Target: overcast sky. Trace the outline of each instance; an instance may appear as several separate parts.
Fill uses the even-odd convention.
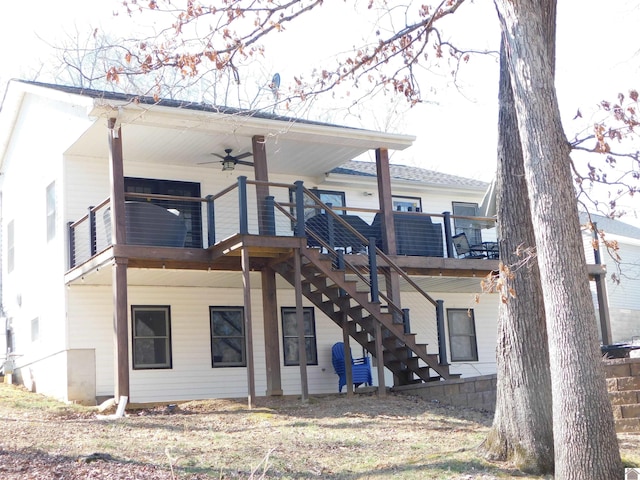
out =
[[[357,110],[336,113],[336,118],[368,128],[391,129],[419,137],[415,146],[392,157],[392,161],[490,181],[495,171],[498,63],[494,57],[474,58],[459,75],[457,89],[448,75],[436,74],[430,80],[429,102],[390,120],[377,109],[363,108],[362,119],[357,118]],[[578,108],[586,112],[601,99],[632,88],[639,88],[640,44],[637,33],[640,22],[640,10],[632,0],[559,1],[558,24],[557,86],[567,134],[570,138],[576,129],[571,120]],[[122,9],[120,0],[103,0],[96,2],[84,0],[32,0],[28,2],[4,1],[1,10],[5,26],[0,32],[4,60],[0,67],[0,81],[14,77],[33,78],[33,73],[48,55],[47,47],[38,37],[55,44],[61,38],[76,30],[88,30],[98,27],[106,31],[125,32],[134,27],[123,13],[115,20],[112,13]],[[342,10],[337,15],[326,1],[321,10],[313,13],[307,22],[290,25],[286,34],[269,44],[266,67],[280,73],[284,83],[322,58],[329,57],[334,49],[347,50],[362,34],[354,26],[358,25],[366,33],[372,26],[360,21],[358,12],[340,2]],[[448,29],[451,36],[471,47],[498,48],[499,32],[492,2],[475,0],[454,15],[459,29]]]

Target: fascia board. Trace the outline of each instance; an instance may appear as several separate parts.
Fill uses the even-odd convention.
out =
[[[117,117],[122,124],[128,123],[168,128],[183,128],[196,129],[208,132],[233,133],[240,136],[251,137],[255,135],[263,135],[269,137],[275,137],[285,134],[289,140],[309,141],[337,145],[359,146],[365,149],[386,148],[390,150],[403,150],[412,145],[416,138],[415,136],[388,133],[337,126],[293,122],[239,115],[175,108],[157,105],[136,104],[131,102],[106,101],[102,99],[94,99],[94,108],[90,111],[91,116],[104,118]]]

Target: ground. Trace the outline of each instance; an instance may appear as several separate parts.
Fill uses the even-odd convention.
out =
[[[507,465],[484,461],[477,451],[492,421],[489,412],[443,406],[414,397],[390,395],[382,399],[372,394],[357,395],[352,398],[341,395],[314,397],[305,405],[297,398],[259,399],[257,407],[250,411],[243,400],[196,401],[127,412],[127,417],[117,420],[99,420],[94,409],[62,404],[14,386],[0,384],[0,479],[139,479],[296,479],[319,478],[352,480],[397,478],[402,479],[466,479],[529,478]],[[621,450],[628,466],[640,466],[640,435],[626,434],[620,437]]]

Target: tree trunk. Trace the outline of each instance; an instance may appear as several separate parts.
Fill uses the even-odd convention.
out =
[[[530,200],[546,314],[552,384],[555,461],[555,477],[565,479],[583,478],[607,480],[623,476],[611,406],[608,397],[599,346],[594,307],[592,302],[582,244],[576,199],[570,168],[570,147],[562,129],[554,84],[553,65],[544,33],[545,18],[551,5],[555,10],[555,0],[497,0],[496,4],[501,18],[523,152],[525,174]]]
[[[502,263],[511,267],[512,277],[501,271],[501,277],[506,290],[513,289],[517,295],[500,304],[498,321],[497,364],[497,401],[493,425],[483,445],[487,458],[511,462],[520,470],[537,474],[553,473],[554,463],[551,382],[543,297],[537,262],[533,259],[523,267],[512,267],[524,259],[515,252],[521,247],[528,248],[535,246],[527,188],[524,176],[523,158],[511,85],[505,57],[504,41],[501,45],[498,135],[497,216],[500,231],[499,250]]]

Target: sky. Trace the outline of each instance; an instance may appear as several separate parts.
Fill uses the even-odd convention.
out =
[[[347,123],[365,128],[384,129],[415,135],[417,139],[412,148],[392,154],[391,161],[489,181],[494,176],[496,143],[498,63],[494,56],[476,56],[460,71],[455,84],[447,69],[426,75],[426,102],[411,109],[401,102],[397,106],[401,114],[393,116],[387,113],[394,105],[390,97],[377,99],[373,104],[364,104],[359,108],[332,112],[334,123]],[[614,98],[618,92],[640,87],[640,44],[636,31],[640,21],[640,7],[635,0],[576,0],[558,2],[557,90],[566,134],[571,139],[577,127],[573,118],[579,108],[588,120],[593,109],[602,98]],[[113,12],[122,12],[121,0],[88,1],[84,0],[31,0],[27,2],[4,1],[0,11],[8,26],[0,30],[0,41],[3,46],[3,62],[0,66],[0,82],[13,77],[30,78],[47,56],[47,47],[43,40],[53,44],[77,30],[100,28],[105,31],[126,32],[137,27],[123,13],[114,18]],[[308,21],[290,24],[285,35],[278,36],[268,44],[266,68],[281,75],[283,84],[337,51],[347,50],[375,27],[362,20],[361,11],[354,9],[351,2],[325,3],[321,10],[311,13]],[[493,3],[486,0],[472,0],[452,17],[456,20],[444,31],[460,45],[478,48],[498,49],[499,31]],[[359,1],[360,9],[367,2]]]

